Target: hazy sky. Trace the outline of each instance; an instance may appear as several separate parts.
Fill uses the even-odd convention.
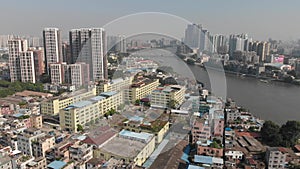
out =
[[[168,13],[182,17],[192,22],[200,23],[212,33],[230,34],[231,33],[247,33],[255,39],[264,40],[268,38],[288,40],[300,38],[300,0],[202,0],[84,0],[0,0],[0,16],[1,20],[0,29],[0,34],[39,35],[44,27],[56,27],[61,28],[65,36],[71,28],[90,27],[100,27],[113,20],[126,15],[141,12],[161,12]]]

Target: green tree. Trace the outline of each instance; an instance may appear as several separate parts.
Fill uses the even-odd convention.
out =
[[[79,132],[84,131],[84,129],[82,125],[78,124],[77,125],[77,131],[81,131]]]
[[[265,121],[261,130],[262,142],[270,146],[280,146],[281,142],[282,142],[282,138],[280,134],[280,126],[271,121]]]
[[[141,101],[139,100],[141,99],[137,99],[135,102],[135,105],[139,105]]]
[[[40,81],[43,83],[50,83],[51,81],[50,76],[46,73],[45,73],[41,75]]]
[[[299,138],[300,134],[300,122],[296,121],[287,121],[285,124],[284,123],[280,129],[280,133],[282,137],[283,140],[282,145],[287,147],[291,147],[294,146]]]
[[[169,108],[176,109],[178,104],[178,101],[174,100],[170,100],[169,104],[168,105]]]

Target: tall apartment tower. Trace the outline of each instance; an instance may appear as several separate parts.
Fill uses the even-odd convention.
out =
[[[16,38],[17,39],[12,39],[8,41],[9,57],[9,61],[10,77],[12,82],[17,81],[21,81],[21,74],[20,57],[22,52],[27,51],[28,46],[27,45],[27,41],[25,40],[20,39]]]
[[[35,68],[34,56],[34,52],[32,51],[25,51],[20,53],[20,64],[21,82],[27,82],[36,83]]]
[[[249,44],[252,40],[250,37],[249,39],[247,34],[240,34],[238,35],[230,35],[229,38],[229,54],[232,58],[234,52],[237,51],[249,51]]]
[[[63,84],[65,81],[65,75],[67,68],[66,70],[67,64],[65,63],[53,63],[49,65],[50,71],[51,83],[56,85]]]
[[[266,56],[270,55],[269,54],[269,49],[270,47],[268,42],[260,42],[258,45],[257,50],[257,54],[259,57],[259,62],[264,62],[266,60]]]
[[[106,37],[105,30],[102,28],[82,28],[80,29],[73,29],[69,32],[69,36],[71,53],[72,62],[75,63],[79,62],[83,62],[89,65],[89,69],[90,79],[94,81],[98,81],[100,80],[107,79],[108,76],[107,71],[107,67],[106,44]]]
[[[55,63],[62,62],[62,48],[60,30],[57,28],[45,28],[43,31],[43,35],[44,47],[45,61],[46,71],[49,75],[50,73],[50,69],[49,71],[50,65],[50,64]]]
[[[201,47],[200,46],[200,42],[201,44],[200,40],[201,36],[200,38],[202,32],[202,28],[201,25],[194,24],[190,24],[188,25],[187,26],[187,27],[185,31],[185,34],[184,41],[187,46],[193,49]]]
[[[78,62],[78,63],[68,65],[69,72],[69,76],[71,84],[75,86],[76,87],[80,87],[86,85],[88,85],[89,81],[89,68],[88,64],[84,63],[82,63]]]
[[[121,35],[117,36],[107,36],[107,50],[118,52],[125,53],[127,52],[126,37],[124,35]]]

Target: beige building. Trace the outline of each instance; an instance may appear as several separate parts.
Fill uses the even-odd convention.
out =
[[[140,133],[133,132],[125,130],[123,130],[119,133],[118,137],[114,137],[110,142],[108,142],[100,148],[95,150],[94,151],[94,157],[97,158],[105,158],[103,159],[108,160],[111,158],[120,159],[118,160],[124,159],[125,163],[129,163],[133,162],[135,165],[142,166],[143,164],[148,158],[154,150],[155,148],[155,138],[153,134],[145,133],[144,132]]]
[[[0,168],[7,169],[13,169],[12,163],[12,159],[7,155],[5,153],[1,153],[0,156]]]
[[[32,161],[28,163],[27,162],[26,169],[43,169],[47,168],[47,162],[45,157],[39,157],[37,158],[36,158]]]
[[[166,134],[169,130],[169,125],[170,125],[168,121],[157,120],[152,122],[144,122],[132,121],[128,120],[130,121],[125,121],[123,124],[123,128],[130,131],[135,132],[145,132],[150,133],[155,135],[155,140],[156,144],[159,144],[163,139]]]
[[[75,92],[72,92],[66,95],[63,95],[59,97],[52,98],[41,103],[41,113],[47,115],[54,116],[52,115],[57,115],[61,109],[65,108],[74,103],[77,102],[81,101],[89,97],[97,96],[96,95],[96,89],[94,86],[94,88],[86,90],[87,89],[82,89]]]
[[[86,144],[83,144],[78,141],[76,143],[69,147],[70,159],[72,162],[73,160],[76,167],[76,169],[79,168],[85,169],[86,168],[86,164],[85,163],[92,158],[93,158],[93,147]]]
[[[151,92],[151,107],[164,108],[172,108],[180,106],[183,102],[184,101],[185,89],[186,91],[185,87],[177,85],[171,85],[169,86],[159,87]]]
[[[44,137],[40,137],[33,141],[32,146],[33,156],[38,157],[45,157],[46,151],[51,150],[49,149],[54,148],[55,143],[55,139],[54,136],[42,136]]]
[[[70,131],[77,132],[78,125],[84,126],[84,125],[97,119],[101,117],[111,109],[115,109],[116,110],[118,106],[122,104],[122,93],[120,92],[104,92],[97,96],[89,99],[74,103],[65,108],[61,110],[60,111],[59,116],[60,114],[60,124],[62,129],[67,129],[65,130]]]
[[[112,81],[108,81],[98,82],[100,83],[96,86],[97,90],[97,94],[99,94],[103,92],[116,91],[122,91],[127,88],[131,85],[133,80],[133,76],[131,77],[119,78],[111,80]]]
[[[159,80],[160,79],[154,79],[154,80],[146,78],[144,79],[134,83],[127,89],[125,91],[124,98],[126,102],[127,100],[131,103],[135,103],[136,100],[142,99],[142,98],[147,96],[151,94],[151,92],[157,88],[160,85]]]
[[[43,137],[46,135],[39,130],[32,128],[28,128],[22,133],[18,134],[17,139],[17,144],[18,150],[22,151],[24,154],[28,155],[33,156],[33,142],[35,142],[39,137]]]
[[[33,128],[42,128],[42,115],[31,115],[30,118],[31,124]]]

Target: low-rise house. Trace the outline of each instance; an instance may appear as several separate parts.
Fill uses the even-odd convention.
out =
[[[238,160],[242,160],[243,158],[243,153],[242,151],[234,150],[226,150],[225,155],[228,160],[231,161],[237,162]]]
[[[195,143],[199,140],[210,140],[211,138],[211,127],[208,123],[208,121],[204,119],[199,119],[200,118],[196,119],[196,120],[193,125],[192,132],[192,142]]]
[[[92,158],[93,158],[93,151],[92,146],[90,146],[84,143],[82,143],[78,141],[78,142],[69,147],[70,160],[73,161],[76,167],[76,169],[84,169],[86,168],[85,163]]]
[[[42,157],[37,157],[39,158],[36,158],[32,161],[28,163],[27,162],[26,169],[45,169],[47,165],[46,158]]]
[[[50,136],[46,135],[45,136],[37,138],[37,139],[32,142],[32,146],[33,156],[38,157],[45,157],[46,153],[46,151],[47,151],[54,147],[55,143],[55,140],[54,136]]]
[[[266,152],[266,162],[268,169],[283,169],[285,168],[286,160],[286,153],[281,151],[282,150],[278,147],[269,147]]]
[[[105,165],[105,160],[104,160],[100,158],[93,158],[89,160],[86,162],[86,169],[91,169],[100,168],[104,163]]]
[[[198,155],[202,155],[216,157],[222,157],[223,155],[223,148],[218,143],[207,140],[208,141],[203,142],[199,141],[197,141],[197,153]]]

